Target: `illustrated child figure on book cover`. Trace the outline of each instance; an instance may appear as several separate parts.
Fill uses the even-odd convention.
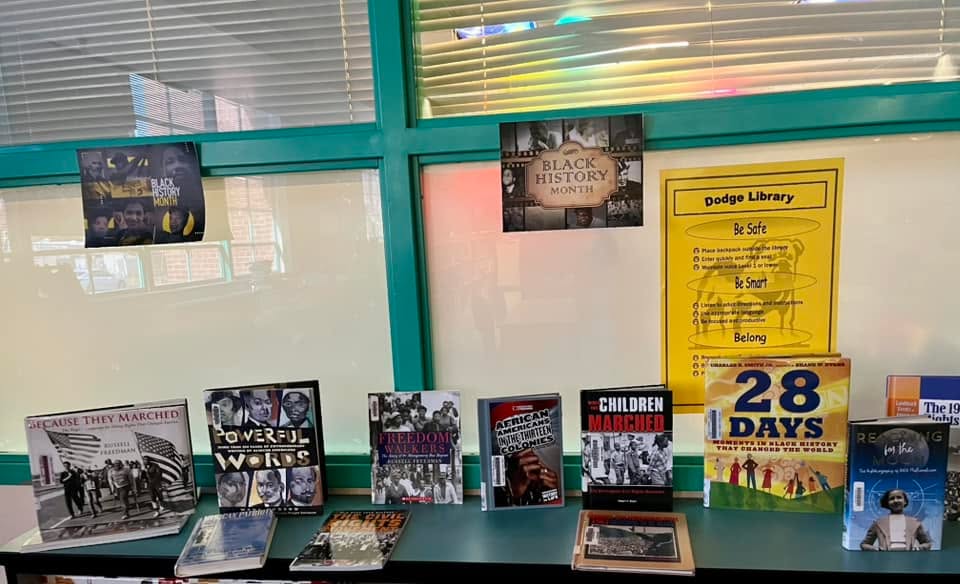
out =
[[[705,460],[704,507],[777,511],[836,513],[842,509],[844,465],[848,445],[846,432],[851,364],[847,357],[715,358],[707,363],[705,375]]]

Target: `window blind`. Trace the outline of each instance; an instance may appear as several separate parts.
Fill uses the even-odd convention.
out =
[[[4,0],[0,5],[0,145],[110,137],[180,134],[367,122],[375,119],[367,0],[56,0]]]
[[[955,79],[960,5],[957,0],[631,0],[499,0],[464,2],[449,0],[415,0],[418,92],[422,117],[433,117],[704,98],[872,84]]]

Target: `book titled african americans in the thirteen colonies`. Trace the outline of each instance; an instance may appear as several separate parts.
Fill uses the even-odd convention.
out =
[[[178,533],[196,509],[197,499],[186,399],[26,417],[29,460],[37,511],[38,529],[24,544],[23,551],[47,550],[145,538]]]

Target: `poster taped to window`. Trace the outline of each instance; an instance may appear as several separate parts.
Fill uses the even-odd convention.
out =
[[[205,220],[204,197],[196,146],[188,142],[108,147],[77,150],[80,171],[86,248],[195,242],[203,239]]]
[[[642,175],[643,129],[642,115],[635,115],[509,123],[501,125],[501,183],[504,232],[643,226]]]

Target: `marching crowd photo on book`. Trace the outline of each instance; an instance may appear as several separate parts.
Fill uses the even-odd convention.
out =
[[[414,503],[463,504],[462,445],[459,392],[437,391],[418,392],[393,392],[368,394],[368,403],[371,462],[371,499],[374,504],[401,504]]]
[[[197,498],[186,400],[129,405],[26,418],[26,423],[31,479],[37,507],[38,532],[27,542],[24,549],[45,550],[151,537],[179,532],[195,511]]]
[[[581,391],[580,415],[582,476],[582,500],[584,509],[600,509],[671,510],[673,503],[673,424],[671,392],[663,385],[585,390]]]

